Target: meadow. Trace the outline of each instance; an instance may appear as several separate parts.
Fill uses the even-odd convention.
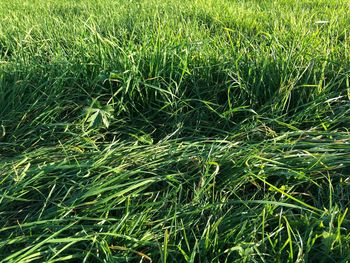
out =
[[[313,262],[350,262],[350,69],[350,2],[342,0],[102,0],[13,0],[0,2],[0,262]]]

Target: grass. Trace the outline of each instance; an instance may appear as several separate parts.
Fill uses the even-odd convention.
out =
[[[26,1],[15,0],[0,2],[0,262],[350,262],[350,218],[348,210],[350,199],[350,73],[349,2],[336,0],[222,1],[113,1],[109,0],[87,1]]]

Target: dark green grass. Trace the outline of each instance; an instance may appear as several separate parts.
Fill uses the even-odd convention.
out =
[[[349,2],[345,1],[247,1],[113,1],[109,0],[89,1],[0,1],[0,262],[314,262],[350,262],[350,218],[348,214],[350,187],[350,38]]]

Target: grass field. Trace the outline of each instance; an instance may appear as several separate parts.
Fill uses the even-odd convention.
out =
[[[80,0],[12,0],[0,2],[0,262],[326,262],[350,262],[350,54],[350,2],[343,0],[165,0]]]

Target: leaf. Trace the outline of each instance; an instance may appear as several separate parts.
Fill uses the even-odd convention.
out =
[[[88,128],[100,128],[102,127],[109,128],[110,124],[110,120],[114,119],[113,118],[114,109],[111,105],[107,105],[103,106],[97,99],[94,99],[92,103],[89,107],[85,109],[85,119],[84,123],[86,122],[88,126]]]
[[[100,113],[99,110],[93,110],[94,113],[88,118],[87,122],[89,123],[89,127],[92,128],[98,127],[101,124],[102,118]]]
[[[102,121],[105,127],[108,128],[110,124],[108,118],[107,114],[102,113],[101,116],[102,114]]]

